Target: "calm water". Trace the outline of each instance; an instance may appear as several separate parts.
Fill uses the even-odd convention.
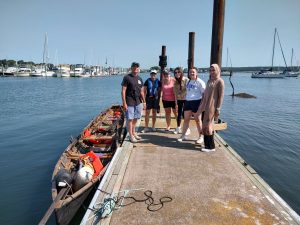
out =
[[[66,147],[71,136],[76,136],[88,122],[102,110],[114,103],[120,103],[120,85],[122,77],[109,77],[80,79],[40,78],[18,78],[0,77],[0,191],[1,195],[0,206],[0,224],[37,224],[51,203],[51,177],[54,166],[60,155]],[[224,104],[222,110],[222,118],[228,122],[228,130],[219,133],[271,186],[281,196],[300,214],[300,166],[300,151],[299,147],[300,137],[300,106],[299,102],[300,92],[300,79],[292,78],[274,80],[262,79],[251,79],[249,74],[234,74],[233,81],[237,92],[245,92],[255,95],[258,99],[243,99],[230,97],[231,89],[227,77],[224,78],[226,85]]]

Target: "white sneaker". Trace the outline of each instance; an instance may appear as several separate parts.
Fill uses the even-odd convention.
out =
[[[151,130],[152,128],[152,132],[156,132],[156,128],[152,127]]]
[[[131,137],[131,135],[129,138],[132,144],[133,143],[137,143],[137,139],[135,137]]]
[[[141,140],[142,138],[136,134],[134,134],[134,138],[137,140]]]
[[[181,134],[182,132],[181,128],[179,127],[177,127],[174,132],[174,134]]]
[[[196,144],[202,144],[204,140],[203,141],[203,136],[201,135],[197,141],[196,139]]]
[[[202,148],[201,151],[204,152],[214,152],[216,150],[214,149],[210,149]]]
[[[185,134],[184,136],[181,136],[178,140],[177,138],[178,142],[182,142],[186,140],[187,140],[187,138]]]
[[[185,134],[185,135],[189,136],[187,135],[190,135],[191,131],[190,128],[188,128]]]

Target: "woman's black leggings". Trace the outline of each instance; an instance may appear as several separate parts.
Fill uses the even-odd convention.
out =
[[[184,113],[183,111],[185,100],[177,100],[178,111],[177,116],[177,127],[180,127],[181,121],[183,117],[184,119]]]

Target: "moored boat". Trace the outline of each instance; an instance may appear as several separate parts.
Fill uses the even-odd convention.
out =
[[[25,77],[29,77],[31,72],[31,69],[27,67],[20,67],[14,75],[15,76]]]
[[[63,153],[55,166],[52,178],[52,195],[57,224],[62,225],[69,224],[72,219],[91,191],[93,186],[99,181],[104,174],[109,163],[114,155],[117,148],[124,122],[124,113],[121,106],[113,106],[101,113],[96,117],[85,127],[80,135],[74,140],[72,142]],[[46,224],[42,222],[48,213],[49,209],[40,224]]]
[[[283,75],[286,77],[298,77],[300,75],[300,71],[283,71],[282,74]]]
[[[223,70],[222,72],[221,70],[221,76],[230,76],[231,72],[232,71],[227,70]]]
[[[56,71],[55,76],[58,77],[70,77],[70,65],[64,64],[59,65],[56,69]]]
[[[251,77],[254,78],[283,78],[286,76],[280,73],[280,72],[268,70],[264,71],[262,70],[258,72],[252,73]]]
[[[277,28],[275,28],[273,40],[272,60],[271,68],[267,70],[260,70],[262,71],[252,73],[251,78],[284,78],[285,76],[285,75],[280,73],[279,71],[275,71],[273,70],[274,56],[275,45],[276,35],[277,35],[279,43],[280,43],[279,36],[277,30]],[[285,61],[284,54],[283,56],[283,57]],[[281,48],[281,43],[280,46]],[[283,55],[283,50],[282,53]],[[281,49],[282,51],[282,48]]]
[[[2,72],[4,76],[14,76],[14,75],[17,71],[18,69],[15,67],[9,67],[5,70],[6,69],[2,68],[3,71]]]

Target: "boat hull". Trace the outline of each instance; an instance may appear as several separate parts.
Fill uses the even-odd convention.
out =
[[[5,73],[4,71],[3,76],[14,76],[14,73],[6,72]]]
[[[30,73],[16,73],[15,76],[20,77],[29,77],[30,75]]]
[[[274,73],[254,73],[250,76],[253,78],[281,78],[281,79],[285,77],[283,74],[276,73],[272,72]]]
[[[88,189],[84,191],[79,195],[75,198],[71,198],[73,199],[69,201],[61,201],[61,205],[59,208],[55,209],[56,223],[59,225],[65,225],[69,224],[79,209],[90,193],[95,185],[91,185]]]
[[[300,71],[298,72],[299,71],[292,72],[290,71],[282,74],[286,77],[298,77],[300,75]]]
[[[230,71],[222,71],[221,74],[221,76],[230,76]]]
[[[122,129],[124,122],[124,113],[121,106],[113,106],[96,117],[85,127],[80,135],[75,139],[73,141],[62,154],[55,167],[52,177],[52,198],[55,203],[55,212],[57,224],[62,225],[68,225],[72,219],[95,186],[103,176],[118,146],[119,136],[119,130]],[[103,166],[99,173],[94,173],[94,177],[78,190],[73,184],[75,183],[77,173],[83,164],[82,159],[86,157],[87,153],[89,154],[92,150],[99,158]],[[62,170],[66,171],[71,175],[71,180],[67,186],[71,188],[60,189],[58,185],[60,181],[58,173]],[[87,130],[93,131],[93,141],[95,136],[97,141],[107,140],[109,137],[110,142],[100,142],[94,145],[91,141],[91,137],[87,136]],[[60,200],[56,200],[59,193],[65,193]],[[98,170],[94,166],[94,171]]]

